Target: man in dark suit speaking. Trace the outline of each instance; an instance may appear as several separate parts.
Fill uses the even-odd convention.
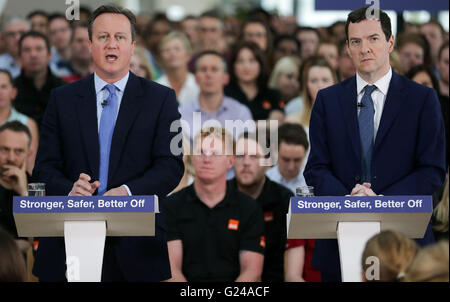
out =
[[[358,195],[362,196],[385,195],[431,195],[443,184],[445,177],[445,142],[443,121],[436,92],[431,89],[413,82],[395,73],[390,66],[389,56],[394,46],[394,38],[391,32],[390,18],[383,12],[371,7],[366,7],[351,12],[347,18],[346,28],[348,52],[357,70],[356,75],[340,83],[320,91],[317,96],[310,120],[310,132],[311,150],[304,174],[307,184],[314,187],[316,195],[331,196]],[[323,281],[340,281],[340,276],[337,240],[317,240],[313,260],[313,266],[320,269]],[[423,239],[419,240],[421,245],[432,243],[434,239],[429,225]],[[375,13],[376,18],[371,18],[371,12]]]
[[[135,17],[130,11],[114,6],[101,6],[92,15],[89,26],[90,51],[93,58],[95,73],[87,78],[53,90],[42,124],[40,143],[33,178],[46,183],[46,195],[76,195],[80,196],[101,195],[157,195],[163,198],[178,185],[184,171],[182,155],[174,155],[170,148],[171,140],[180,133],[170,131],[171,123],[180,119],[174,91],[134,75],[128,70],[135,43]],[[156,214],[156,237],[106,237],[102,274],[102,281],[159,281],[171,278],[166,239],[166,226],[160,214]],[[65,251],[63,238],[41,238],[34,268],[34,274],[44,281],[65,281]]]

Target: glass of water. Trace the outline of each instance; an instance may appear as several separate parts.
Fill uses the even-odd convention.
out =
[[[314,196],[314,187],[310,186],[300,186],[296,188],[296,196],[306,197],[310,197]]]
[[[28,196],[45,196],[45,183],[29,183],[28,186]]]

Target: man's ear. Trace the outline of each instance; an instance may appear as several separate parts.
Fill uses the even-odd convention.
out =
[[[228,72],[225,72],[225,74],[223,80],[223,84],[224,86],[228,85],[230,77]]]
[[[389,44],[389,53],[393,53],[392,52],[394,49],[394,35],[391,35],[391,36],[388,42]]]

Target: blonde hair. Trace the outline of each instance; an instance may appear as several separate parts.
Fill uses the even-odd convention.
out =
[[[338,83],[336,72],[330,65],[325,58],[318,56],[320,57],[312,57],[303,62],[301,77],[302,81],[301,85],[303,102],[304,106],[300,118],[300,123],[304,126],[309,126],[310,119],[314,101],[308,90],[308,86],[307,85],[309,77],[309,72],[312,67],[324,67],[328,68],[331,72],[333,78],[334,84]]]
[[[299,75],[299,68],[301,64],[301,60],[299,58],[291,57],[282,57],[282,58],[278,60],[271,74],[268,84],[269,88],[276,89],[278,89],[278,85],[279,79],[281,73],[290,73],[297,72]]]
[[[415,241],[398,232],[392,231],[384,231],[372,237],[366,244],[362,257],[362,264],[363,272],[367,271],[371,264],[366,264],[366,259],[373,256],[379,258],[379,280],[374,280],[372,281],[390,282],[399,281],[404,275],[405,271],[419,250],[419,247]]]
[[[440,232],[448,232],[449,228],[449,172],[447,172],[446,177],[443,194],[441,200],[434,210],[433,212],[433,216],[434,216],[437,223],[437,224],[433,226],[433,230]]]
[[[407,270],[403,281],[408,282],[449,282],[449,242],[446,240],[442,240],[435,244],[424,248],[420,251],[418,253]]]
[[[139,46],[135,46],[133,54],[137,56],[141,62],[141,63],[146,71],[147,75],[146,78],[149,80],[153,80],[153,71],[152,73],[153,67],[145,52],[145,50],[144,48]]]
[[[175,30],[168,33],[168,34],[164,36],[159,44],[159,52],[161,52],[165,44],[171,40],[176,39],[180,40],[182,43],[186,51],[190,54],[192,53],[192,49],[191,44],[189,40],[185,34],[180,31]]]
[[[232,135],[225,129],[220,127],[211,126],[209,127],[205,127],[203,128],[196,134],[194,138],[193,145],[195,146],[197,141],[200,139],[203,139],[211,136],[217,138],[221,139],[224,144],[225,148],[225,154],[223,155],[231,155],[235,154],[235,141]]]

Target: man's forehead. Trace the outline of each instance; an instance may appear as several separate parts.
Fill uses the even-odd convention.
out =
[[[98,16],[94,21],[92,26],[93,30],[98,32],[105,31],[109,31],[120,32],[125,30],[126,34],[131,32],[130,26],[131,24],[129,20],[125,15],[113,13],[105,13]],[[115,22],[110,22],[112,18]]]
[[[0,145],[5,146],[9,146],[14,145],[23,144],[27,145],[29,139],[27,134],[23,132],[14,131],[7,129],[1,132],[0,133]]]
[[[236,154],[241,155],[262,155],[262,148],[260,144],[255,140],[250,138],[242,138],[238,140],[236,147]]]
[[[365,19],[359,22],[350,22],[348,28],[349,38],[353,35],[359,35],[370,36],[370,35],[383,33],[383,32],[380,20],[373,18],[369,18],[371,19]]]

